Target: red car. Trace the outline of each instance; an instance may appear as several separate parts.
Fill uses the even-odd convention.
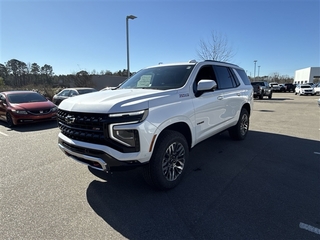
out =
[[[7,91],[5,92],[0,92],[0,120],[6,121],[9,127],[20,124],[31,123],[42,121],[55,120],[57,112],[57,106],[47,99],[42,95],[36,92],[32,91]]]

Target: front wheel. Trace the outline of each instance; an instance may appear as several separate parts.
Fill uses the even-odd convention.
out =
[[[6,118],[8,127],[10,127],[10,128],[14,126],[14,123],[11,115],[9,112],[6,114]]]
[[[272,92],[270,92],[269,96],[268,94],[268,99],[271,99],[272,97]]]
[[[264,93],[262,91],[261,94],[260,93],[259,98],[260,100],[263,99]]]
[[[148,184],[156,188],[161,190],[165,190],[173,188],[178,185],[185,171],[186,164],[188,160],[189,156],[189,149],[188,144],[184,136],[180,133],[175,131],[169,130],[165,130],[159,137],[155,146],[154,151],[151,158],[149,163],[143,169],[143,174],[144,178]]]
[[[229,129],[229,134],[232,139],[237,140],[241,140],[245,139],[249,129],[249,114],[248,112],[244,107],[241,111],[237,124]]]

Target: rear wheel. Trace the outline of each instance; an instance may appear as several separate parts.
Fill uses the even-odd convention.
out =
[[[268,99],[271,99],[272,97],[272,92],[270,92],[269,96],[268,94]]]
[[[189,150],[187,142],[185,138],[181,133],[174,131],[169,130],[165,130],[159,137],[155,146],[152,156],[148,165],[144,166],[143,170],[143,174],[144,178],[148,184],[156,188],[161,190],[165,190],[173,188],[178,185],[185,171],[186,164],[188,160],[189,156]]]
[[[232,139],[237,140],[241,140],[245,139],[249,129],[249,114],[248,112],[244,107],[241,111],[237,124],[229,129],[229,134]]]

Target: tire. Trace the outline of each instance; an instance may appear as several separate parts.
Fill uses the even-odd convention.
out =
[[[10,128],[14,126],[14,123],[12,117],[10,113],[8,113],[6,114],[7,124],[9,128]]]
[[[259,98],[260,100],[263,99],[264,93],[262,91],[261,94],[260,93]]]
[[[272,92],[270,92],[269,96],[268,94],[268,99],[271,99],[272,97]]]
[[[237,140],[244,140],[248,132],[249,128],[249,115],[248,111],[244,108],[242,108],[237,124],[229,129],[229,134],[232,139]]]
[[[153,153],[149,163],[143,168],[143,176],[146,182],[153,187],[160,190],[167,190],[176,187],[181,180],[185,172],[186,164],[188,160],[189,156],[189,149],[188,144],[184,136],[180,133],[175,131],[169,130],[165,130],[159,137],[155,145]]]

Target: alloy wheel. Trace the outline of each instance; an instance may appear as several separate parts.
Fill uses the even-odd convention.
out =
[[[165,154],[162,161],[162,168],[163,174],[166,178],[169,181],[173,181],[175,180],[182,174],[185,163],[185,151],[184,147],[181,143],[177,142],[173,142],[166,150]]]

